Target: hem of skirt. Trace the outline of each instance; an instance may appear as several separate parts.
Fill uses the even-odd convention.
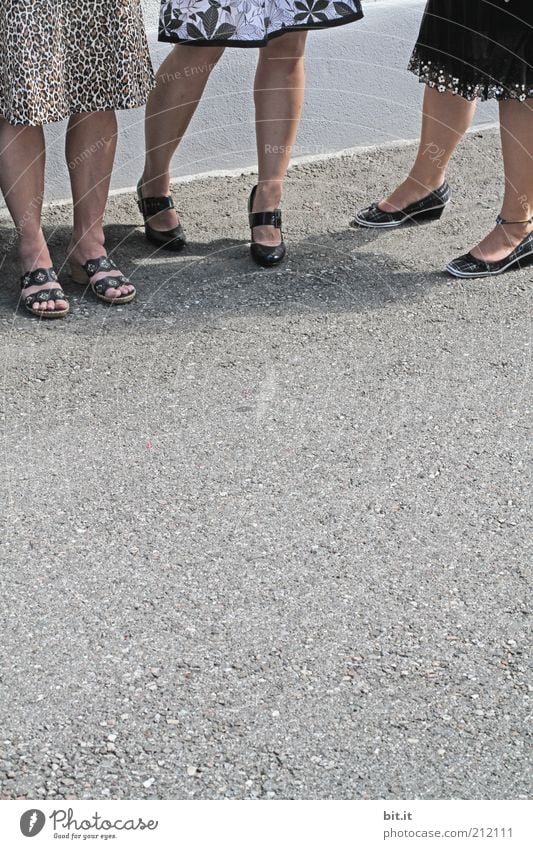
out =
[[[506,100],[517,100],[522,102],[533,97],[533,88],[527,89],[519,83],[505,85],[495,82],[468,82],[442,69],[438,69],[429,72],[423,67],[428,63],[422,58],[415,55],[408,64],[408,70],[418,77],[420,82],[443,93],[449,91],[458,96],[469,101],[479,100],[484,101],[494,99],[499,101]]]
[[[319,30],[330,28],[347,24],[360,20],[364,17],[364,13],[361,11],[352,15],[317,23],[288,26],[270,33],[262,40],[205,39],[182,39],[175,37],[165,35],[160,33],[158,37],[158,41],[163,43],[180,44],[191,46],[210,46],[246,48],[263,47],[267,45],[269,41],[275,38],[291,32]]]
[[[45,126],[60,123],[68,119],[77,114],[88,114],[108,112],[126,111],[141,108],[146,105],[149,93],[155,85],[146,90],[148,91],[138,101],[134,101],[127,104],[108,105],[100,107],[88,106],[85,108],[76,107],[68,108],[60,115],[40,120],[23,120],[13,112],[8,109],[3,109],[0,103],[0,117],[12,126],[29,127],[34,127]]]

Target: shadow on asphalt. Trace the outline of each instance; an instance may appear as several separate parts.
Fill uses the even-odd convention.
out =
[[[295,314],[311,310],[348,311],[377,310],[394,302],[418,300],[429,287],[441,285],[448,279],[441,270],[417,272],[398,257],[369,249],[379,238],[380,234],[351,228],[298,239],[287,233],[288,257],[282,267],[262,270],[251,261],[246,240],[225,238],[202,242],[191,240],[183,252],[173,254],[156,248],[152,251],[140,228],[127,225],[106,226],[106,242],[109,253],[138,287],[138,297],[134,303],[121,310],[103,305],[95,299],[91,292],[70,284],[65,263],[65,249],[70,237],[70,228],[62,225],[46,231],[56,269],[71,301],[71,313],[66,322],[52,322],[60,327],[82,317],[90,332],[92,319],[97,321],[99,330],[104,314],[107,328],[117,332],[126,319],[130,329],[135,320],[160,318],[196,325],[218,314]],[[0,269],[3,284],[0,288],[0,314],[9,318],[18,299],[18,266],[11,227],[1,226],[0,243],[10,248],[0,259]],[[17,316],[34,321],[20,308]],[[76,321],[76,333],[84,331]]]

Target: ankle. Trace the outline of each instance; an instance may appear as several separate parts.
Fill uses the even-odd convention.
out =
[[[533,207],[525,204],[517,207],[516,205],[504,205],[499,217],[512,223],[509,225],[503,225],[505,226],[522,227],[528,230],[532,228],[533,224]]]
[[[258,184],[255,195],[254,202],[254,208],[259,211],[267,210],[277,208],[281,201],[283,186],[282,181],[263,181]]]
[[[533,231],[533,222],[518,222],[511,219],[510,223],[501,223],[496,229],[501,231],[502,234],[511,242],[522,241],[527,235]]]
[[[47,244],[41,231],[40,233],[31,235],[25,234],[19,238],[18,253],[21,266],[24,272],[32,271],[38,268],[48,268],[52,267],[52,262]]]
[[[140,181],[141,192],[143,197],[158,197],[170,195],[170,176],[168,170],[159,175],[153,176],[151,171],[146,167]]]
[[[105,240],[103,233],[99,236],[88,232],[82,232],[80,235],[73,231],[68,251],[70,255],[82,262],[106,255]]]
[[[438,171],[432,170],[419,170],[413,169],[409,174],[405,182],[411,184],[417,191],[423,191],[429,193],[438,189],[444,184],[446,177],[445,171],[439,169]]]

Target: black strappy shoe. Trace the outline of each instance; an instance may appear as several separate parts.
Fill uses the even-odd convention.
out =
[[[135,287],[130,293],[115,298],[105,295],[109,288],[118,288],[122,285],[133,285],[129,279],[122,275],[118,276],[107,276],[94,282],[92,278],[98,273],[113,270],[119,270],[113,260],[106,256],[88,260],[84,265],[71,258],[69,261],[71,281],[80,285],[89,285],[92,291],[97,298],[107,303],[118,305],[130,302],[136,297]]]
[[[524,239],[509,255],[500,261],[492,262],[486,262],[473,256],[470,252],[455,259],[447,265],[446,269],[451,275],[461,278],[476,278],[494,276],[501,274],[513,268],[527,267],[533,260],[533,230]],[[523,221],[509,221],[498,216],[496,220],[497,225],[526,224],[533,224],[533,217]]]
[[[51,300],[58,300],[67,301],[65,294],[59,285],[55,288],[42,290],[29,295],[23,296],[24,289],[34,286],[42,286],[48,283],[58,283],[58,278],[56,273],[53,268],[48,269],[41,268],[28,272],[21,277],[22,300],[25,307],[32,315],[44,318],[60,318],[66,316],[69,311],[69,306],[65,309],[43,310],[33,310],[33,304],[47,302]]]
[[[421,200],[413,203],[398,212],[386,212],[380,209],[377,202],[357,213],[352,224],[364,227],[386,229],[395,228],[407,223],[421,223],[440,219],[450,199],[451,195],[449,184],[445,182],[440,188],[432,192]]]
[[[257,184],[251,191],[248,203],[248,214],[249,224],[251,231],[251,242],[250,249],[253,259],[260,265],[264,267],[271,267],[281,263],[286,254],[286,247],[281,233],[282,221],[281,209],[277,209],[273,211],[261,212],[252,212],[255,195],[257,188]],[[277,227],[280,231],[281,240],[280,244],[275,246],[262,244],[254,241],[253,232],[254,227],[264,225]]]
[[[161,212],[168,209],[176,209],[172,196],[150,197],[143,198],[142,193],[142,180],[140,180],[137,186],[137,204],[145,222],[145,234],[147,239],[152,243],[167,250],[176,251],[180,251],[185,247],[186,243],[185,233],[180,222],[176,227],[169,230],[163,231],[156,230],[148,223],[148,219]]]

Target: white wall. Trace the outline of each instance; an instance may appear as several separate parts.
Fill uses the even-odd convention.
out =
[[[417,137],[422,86],[406,67],[426,0],[365,0],[366,17],[363,21],[321,32],[311,32],[308,37],[306,102],[295,155],[323,154],[351,147]],[[189,132],[175,160],[173,173],[178,176],[253,165],[255,161],[252,83],[257,53],[255,49],[232,49],[227,51],[213,75]],[[142,167],[143,150],[142,131],[143,109],[121,115],[121,136],[113,187],[131,187],[137,180]],[[47,189],[48,199],[68,196],[67,172],[62,160],[62,125],[48,129],[50,144]],[[157,23],[159,0],[143,0],[146,23],[155,66],[159,63],[171,47],[157,43]],[[480,108],[477,121],[495,120],[494,105]]]

